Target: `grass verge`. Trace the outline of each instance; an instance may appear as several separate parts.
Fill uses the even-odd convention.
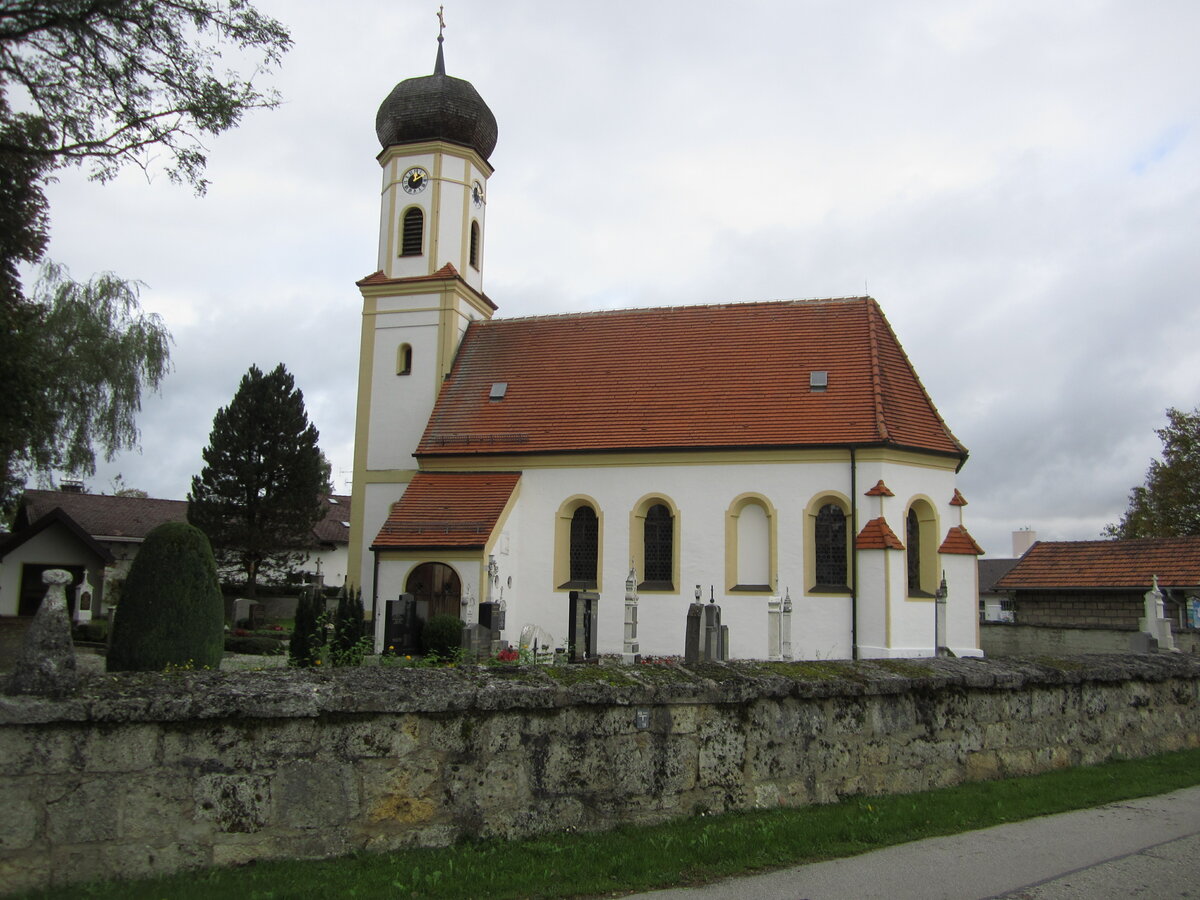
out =
[[[1200,749],[1000,781],[972,783],[926,793],[856,798],[826,806],[758,811],[685,819],[648,827],[626,827],[600,834],[568,834],[515,842],[481,841],[440,849],[426,849],[316,861],[269,862],[229,869],[215,869],[135,882],[112,882],[68,886],[23,897],[201,900],[222,897],[268,900],[316,897],[391,898],[546,898],[609,895],[701,882],[766,869],[852,855],[903,842],[1167,792],[1200,783]]]

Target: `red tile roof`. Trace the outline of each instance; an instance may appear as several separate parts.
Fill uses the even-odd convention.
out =
[[[942,421],[876,302],[871,297],[628,310],[477,322],[470,324],[417,451],[421,456],[643,449],[891,445],[966,459],[966,451]],[[828,372],[828,389],[816,393],[809,388],[811,371]],[[508,385],[504,399],[488,399],[495,383]]]
[[[876,485],[866,492],[865,495],[870,497],[879,496],[891,497],[895,495],[886,485],[882,479],[877,481]]]
[[[958,489],[956,488],[953,496],[949,503],[952,506],[964,506],[968,505],[968,502]]]
[[[882,517],[869,520],[856,537],[856,548],[860,550],[883,549],[892,549],[903,550],[904,546]]]
[[[951,526],[943,542],[939,548],[939,553],[964,555],[983,555],[985,551],[981,548],[964,527],[960,526]]]
[[[1115,541],[1036,542],[1009,572],[996,582],[996,590],[1045,589],[1124,589],[1149,590],[1155,574],[1163,587],[1200,587],[1200,536],[1192,537]]]
[[[390,513],[370,549],[431,549],[478,548],[485,545],[518,483],[521,473],[443,473],[419,472],[412,478],[400,500],[392,506]]]

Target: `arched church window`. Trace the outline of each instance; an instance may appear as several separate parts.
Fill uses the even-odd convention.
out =
[[[477,221],[472,221],[470,231],[469,256],[469,262],[472,267],[478,269],[479,267],[479,255],[480,229]]]
[[[644,577],[646,582],[667,588],[672,587],[674,522],[670,510],[663,503],[653,504],[648,510],[644,522]]]
[[[403,214],[402,237],[402,244],[401,255],[406,256],[422,255],[423,249],[423,228],[424,220],[423,211],[418,207],[412,207]]]
[[[411,373],[412,367],[412,346],[406,343],[400,345],[397,350],[397,375],[407,375]]]
[[[585,505],[577,508],[572,515],[570,530],[570,545],[569,554],[570,582],[575,583],[583,583],[587,588],[594,589],[597,581],[598,537],[598,518],[593,508]]]
[[[921,540],[919,519],[915,508],[910,508],[907,515],[906,532],[907,567],[907,581],[909,594],[919,593],[921,589]]]
[[[845,512],[837,504],[827,503],[818,510],[814,527],[814,537],[816,589],[837,587],[844,588],[847,584],[847,533]]]

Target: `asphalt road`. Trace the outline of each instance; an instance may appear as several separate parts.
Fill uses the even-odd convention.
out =
[[[935,900],[983,900],[990,897],[1011,900],[1042,900],[1132,898],[1200,898],[1200,786],[1164,795],[1029,820],[961,834],[918,841],[848,858],[817,863],[750,877],[732,879],[699,888],[667,889],[634,896],[662,900]]]

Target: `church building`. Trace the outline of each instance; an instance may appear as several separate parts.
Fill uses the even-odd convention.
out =
[[[405,592],[416,594],[424,614],[474,612],[485,599],[504,603],[505,639],[515,644],[525,624],[565,639],[570,591],[598,591],[598,651],[622,652],[627,578],[636,585],[641,653],[682,654],[687,610],[697,597],[721,604],[732,658],[767,658],[770,598],[789,597],[795,658],[928,657],[940,645],[959,655],[979,655],[976,556],[982,552],[966,530],[956,476],[968,453],[943,422],[876,301],[869,297],[696,305],[504,319],[483,289],[490,156],[498,138],[495,118],[471,83],[447,75],[440,36],[434,74],[401,81],[383,102],[377,117],[382,187],[377,271],[358,282],[363,299],[349,575],[373,611]]]

